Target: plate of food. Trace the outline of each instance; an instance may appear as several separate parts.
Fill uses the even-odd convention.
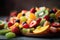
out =
[[[6,21],[4,21],[0,20],[0,33],[1,35],[5,35],[7,39],[8,37],[8,39],[16,37],[18,35],[22,35],[20,34],[27,36],[36,36],[34,37],[40,36],[41,37],[46,36],[50,36],[55,34],[56,33],[60,33],[60,9],[55,8],[51,9],[46,7],[36,7],[34,8],[34,7],[29,10],[23,10],[17,14],[14,12],[11,13],[9,19],[8,17]]]

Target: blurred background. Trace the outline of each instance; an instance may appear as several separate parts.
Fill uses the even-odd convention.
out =
[[[14,10],[17,10],[18,12],[24,9],[27,9],[28,10],[32,7],[36,7],[45,6],[51,8],[56,7],[60,9],[60,0],[0,0],[0,16],[5,16],[9,15],[10,12]]]

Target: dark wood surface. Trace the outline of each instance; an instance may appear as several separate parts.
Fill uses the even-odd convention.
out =
[[[60,38],[58,37],[50,37],[52,38],[46,37],[48,38],[42,37],[30,37],[22,36],[10,39],[8,39],[4,36],[0,35],[0,40],[60,40]]]
[[[28,37],[23,37],[25,36],[21,37],[18,37],[10,39],[6,39],[5,37],[0,35],[0,40],[60,40],[60,38],[40,38]]]

